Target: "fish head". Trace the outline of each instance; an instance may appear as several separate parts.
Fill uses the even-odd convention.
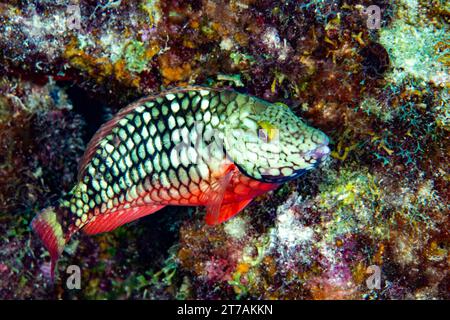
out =
[[[268,183],[282,183],[293,179],[316,167],[327,158],[330,152],[328,145],[329,139],[323,132],[310,126],[292,112],[289,107],[281,103],[270,103],[256,99],[250,100],[249,105],[243,108],[238,115],[234,115],[233,123],[228,123],[228,129],[225,135],[224,146],[228,158],[232,160],[242,173],[254,179]]]

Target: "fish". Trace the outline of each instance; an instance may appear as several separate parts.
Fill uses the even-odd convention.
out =
[[[52,205],[42,210],[31,222],[31,227],[39,237],[50,254],[52,278],[57,261],[73,234],[79,231],[92,235],[111,231],[125,224],[156,212],[167,206],[206,206],[205,222],[209,225],[215,225],[226,221],[242,211],[254,198],[274,189],[316,167],[327,158],[330,152],[328,137],[324,132],[310,126],[294,114],[288,106],[282,103],[273,103],[226,88],[220,89],[196,86],[168,90],[156,95],[145,97],[120,110],[111,120],[102,125],[90,141],[80,162],[77,182],[73,189]]]

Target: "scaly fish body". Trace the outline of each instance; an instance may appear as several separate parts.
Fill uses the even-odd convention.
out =
[[[194,87],[165,92],[161,95],[142,99],[124,109],[98,131],[89,144],[79,170],[78,183],[66,198],[55,206],[43,210],[33,221],[32,225],[50,252],[53,265],[73,233],[81,229],[89,235],[109,231],[121,225],[157,211],[167,205],[207,206],[206,223],[213,224],[223,222],[242,210],[253,198],[268,191],[316,166],[329,153],[327,137],[319,130],[309,127],[298,118],[284,105],[270,103],[235,91]]]

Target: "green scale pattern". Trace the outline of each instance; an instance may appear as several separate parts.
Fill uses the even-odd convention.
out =
[[[207,160],[212,158],[217,147],[212,138],[212,132],[216,130],[221,131],[224,118],[229,114],[235,113],[241,105],[247,103],[249,97],[230,91],[197,90],[184,92],[170,93],[144,102],[123,117],[106,137],[101,142],[79,183],[74,189],[69,206],[73,221],[78,228],[84,225],[96,214],[115,211],[122,203],[124,209],[136,205],[143,205],[147,203],[173,204],[177,202],[185,205],[194,189],[204,189],[209,180],[211,169]],[[201,133],[206,144],[195,148],[192,144]],[[184,142],[184,147],[177,149]]]

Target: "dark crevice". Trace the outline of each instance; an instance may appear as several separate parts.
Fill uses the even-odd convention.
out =
[[[85,133],[83,137],[84,142],[88,143],[92,137],[100,127],[104,123],[111,119],[113,115],[110,107],[103,102],[90,96],[86,91],[79,87],[62,82],[57,84],[60,86],[65,87],[68,97],[73,105],[73,112],[80,114],[86,122],[86,126]]]

